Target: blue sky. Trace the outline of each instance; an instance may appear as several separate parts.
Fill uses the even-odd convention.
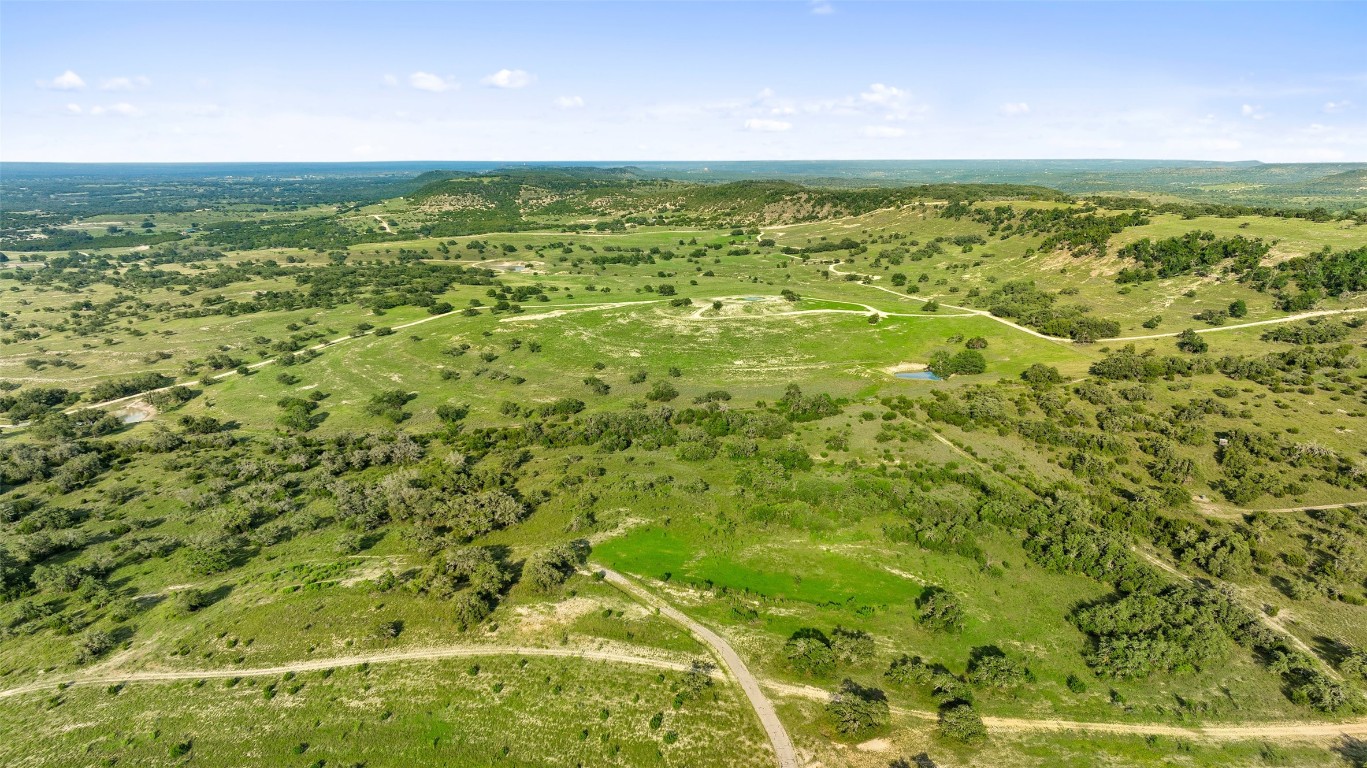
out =
[[[674,160],[728,159],[1137,158],[1290,161],[1367,161],[1367,3],[866,3],[816,2],[707,3],[426,3],[0,2],[0,160],[17,161]]]

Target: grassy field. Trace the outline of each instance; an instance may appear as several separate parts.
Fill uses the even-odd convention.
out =
[[[635,671],[611,664],[560,659],[488,657],[441,663],[410,663],[351,667],[271,677],[79,688],[0,702],[10,735],[0,747],[0,759],[13,766],[56,766],[80,763],[119,765],[241,765],[243,760],[275,764],[334,765],[429,764],[474,765],[766,766],[765,746],[745,704],[733,687],[716,684],[674,706],[684,682],[680,673]]]
[[[1043,247],[1044,236],[941,215],[951,200],[891,205],[857,216],[776,216],[717,224],[723,204],[688,223],[621,224],[612,210],[613,232],[558,232],[579,218],[545,214],[534,231],[419,238],[453,214],[400,198],[338,214],[353,235],[393,222],[393,241],[197,252],[202,233],[173,249],[96,253],[0,282],[0,380],[7,381],[0,434],[0,688],[43,687],[0,700],[7,727],[0,758],[7,765],[127,764],[474,765],[765,765],[765,735],[737,687],[720,679],[675,706],[687,665],[710,655],[685,629],[587,574],[593,562],[630,575],[728,641],[762,682],[834,691],[847,678],[882,691],[894,709],[890,722],[854,735],[837,732],[822,704],[776,693],[782,719],[811,765],[1351,765],[1353,743],[1220,742],[991,728],[988,741],[962,745],[907,711],[935,712],[944,692],[886,677],[891,661],[913,655],[961,682],[983,717],[1169,725],[1353,721],[1364,702],[1351,658],[1367,646],[1363,508],[1307,513],[1302,506],[1364,502],[1365,330],[1356,312],[1294,322],[1280,289],[1258,290],[1226,267],[1121,286],[1116,281],[1125,244],[1204,231],[1272,242],[1263,264],[1367,245],[1367,228],[1350,220],[1159,215],[1110,235],[1104,255]],[[1164,563],[1145,595],[1193,577],[1290,644],[1273,651],[1222,632],[1199,663],[1111,675],[1078,614],[1131,595],[1124,554],[1088,572],[1092,540],[1069,540],[1060,559],[1044,550],[1053,508],[1081,499],[1063,533],[1103,538]],[[1166,361],[1163,372],[1103,376],[1128,342],[1047,339],[988,313],[994,289],[1024,279],[1050,301],[1117,324],[1140,361]],[[409,660],[269,676],[57,688],[58,681],[99,674],[234,670],[486,646],[500,653],[474,659]],[[187,387],[183,403],[130,392],[130,424],[86,424],[93,389],[153,371]],[[813,672],[794,662],[792,638],[839,628],[867,635],[867,649]],[[1337,709],[1307,705],[1286,665],[1330,671],[1347,698]],[[1000,687],[970,683],[978,657],[999,651],[1029,666],[1028,680]],[[952,632],[929,626],[922,607],[940,589],[953,595],[963,615]],[[1077,202],[979,201],[974,209],[1085,215]],[[520,648],[620,654],[664,667],[511,654]],[[158,229],[241,220],[242,210],[155,216]],[[1314,304],[1329,313],[1366,307],[1362,292],[1347,291]],[[1248,313],[1213,326],[1192,315],[1238,301]],[[498,573],[474,622],[468,599],[491,567]],[[545,559],[567,548],[578,554],[543,585]],[[1199,328],[1204,352],[1182,351],[1172,334]],[[972,352],[982,372],[951,374],[943,364]],[[930,365],[946,375],[934,382],[893,376]],[[259,216],[276,226],[323,208]],[[1306,344],[1267,336],[1276,327],[1306,334]],[[458,571],[475,550],[486,570]],[[49,405],[21,410],[28,397],[53,396]],[[1276,658],[1294,644],[1309,660]]]

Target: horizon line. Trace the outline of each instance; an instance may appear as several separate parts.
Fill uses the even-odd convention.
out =
[[[645,159],[593,160],[567,158],[553,159],[431,159],[333,160],[110,160],[88,161],[54,160],[0,160],[0,165],[205,165],[258,164],[343,164],[356,165],[373,164],[429,163],[530,164],[541,165],[559,163],[563,164],[619,166],[641,163],[660,164],[707,163],[838,163],[919,162],[954,163],[1012,162],[1164,162],[1226,165],[1254,163],[1264,165],[1367,165],[1367,160],[1267,161],[1252,158],[1232,160],[1215,160],[1175,157],[1026,157],[958,158],[903,157],[893,158],[829,158],[813,157],[777,159],[727,159],[705,158],[678,160]]]

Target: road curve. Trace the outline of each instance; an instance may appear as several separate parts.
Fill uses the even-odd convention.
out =
[[[603,572],[605,580],[640,602],[659,611],[661,615],[683,627],[713,650],[745,693],[771,742],[779,768],[799,768],[800,764],[794,746],[773,705],[763,692],[759,682],[748,669],[740,657],[724,638],[671,606],[622,574],[599,566],[591,566]]]

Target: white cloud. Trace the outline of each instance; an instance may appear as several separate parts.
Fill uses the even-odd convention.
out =
[[[90,108],[89,114],[99,116],[108,115],[129,117],[140,115],[141,111],[133,105],[126,102],[120,102],[106,106],[94,106]]]
[[[787,121],[752,118],[744,122],[744,129],[754,132],[782,132],[790,130],[793,125]]]
[[[881,105],[891,105],[905,100],[909,95],[905,90],[879,83],[870,84],[868,91],[860,93],[860,99],[864,102]]]
[[[810,4],[810,12],[815,15],[828,15],[833,14],[835,10],[831,3],[826,0],[811,0]]]
[[[67,112],[71,114],[82,114],[83,110],[79,104],[73,103],[67,103],[66,108]]]
[[[535,81],[535,76],[523,70],[502,69],[484,78],[480,81],[488,86],[506,89],[517,89],[529,86]]]
[[[1030,113],[1030,106],[1024,102],[1015,102],[1013,103],[1004,103],[998,108],[1001,114],[1007,116],[1018,116]]]
[[[1265,118],[1266,114],[1262,112],[1261,107],[1245,103],[1241,106],[1240,113],[1243,117],[1255,120],[1261,120]]]
[[[85,81],[77,74],[71,70],[67,70],[51,80],[41,80],[36,83],[39,87],[57,90],[77,90],[84,89],[86,85]]]
[[[457,88],[458,84],[448,78],[432,73],[418,71],[411,74],[408,79],[411,87],[420,90],[437,93]]]
[[[555,99],[554,103],[558,108],[565,109],[572,109],[581,108],[585,106],[584,98],[577,96],[562,96]]]
[[[1351,106],[1351,102],[1347,100],[1337,101],[1338,102],[1332,101],[1326,102],[1323,108],[1324,112],[1333,114],[1341,112]]]
[[[904,136],[906,132],[904,129],[891,126],[866,126],[861,131],[862,135],[875,138],[898,138]]]
[[[144,76],[138,76],[136,77],[115,77],[102,80],[100,86],[100,90],[113,91],[129,91],[146,88],[151,85],[150,79]]]
[[[922,118],[930,110],[926,105],[914,103],[911,93],[900,88],[882,83],[873,83],[853,100],[849,98],[823,104],[823,108],[836,114],[845,113],[853,114],[872,108],[884,110],[883,119],[890,121],[910,121]]]
[[[382,77],[382,83],[388,87],[396,87],[400,84],[398,78],[392,74],[387,74]]]

